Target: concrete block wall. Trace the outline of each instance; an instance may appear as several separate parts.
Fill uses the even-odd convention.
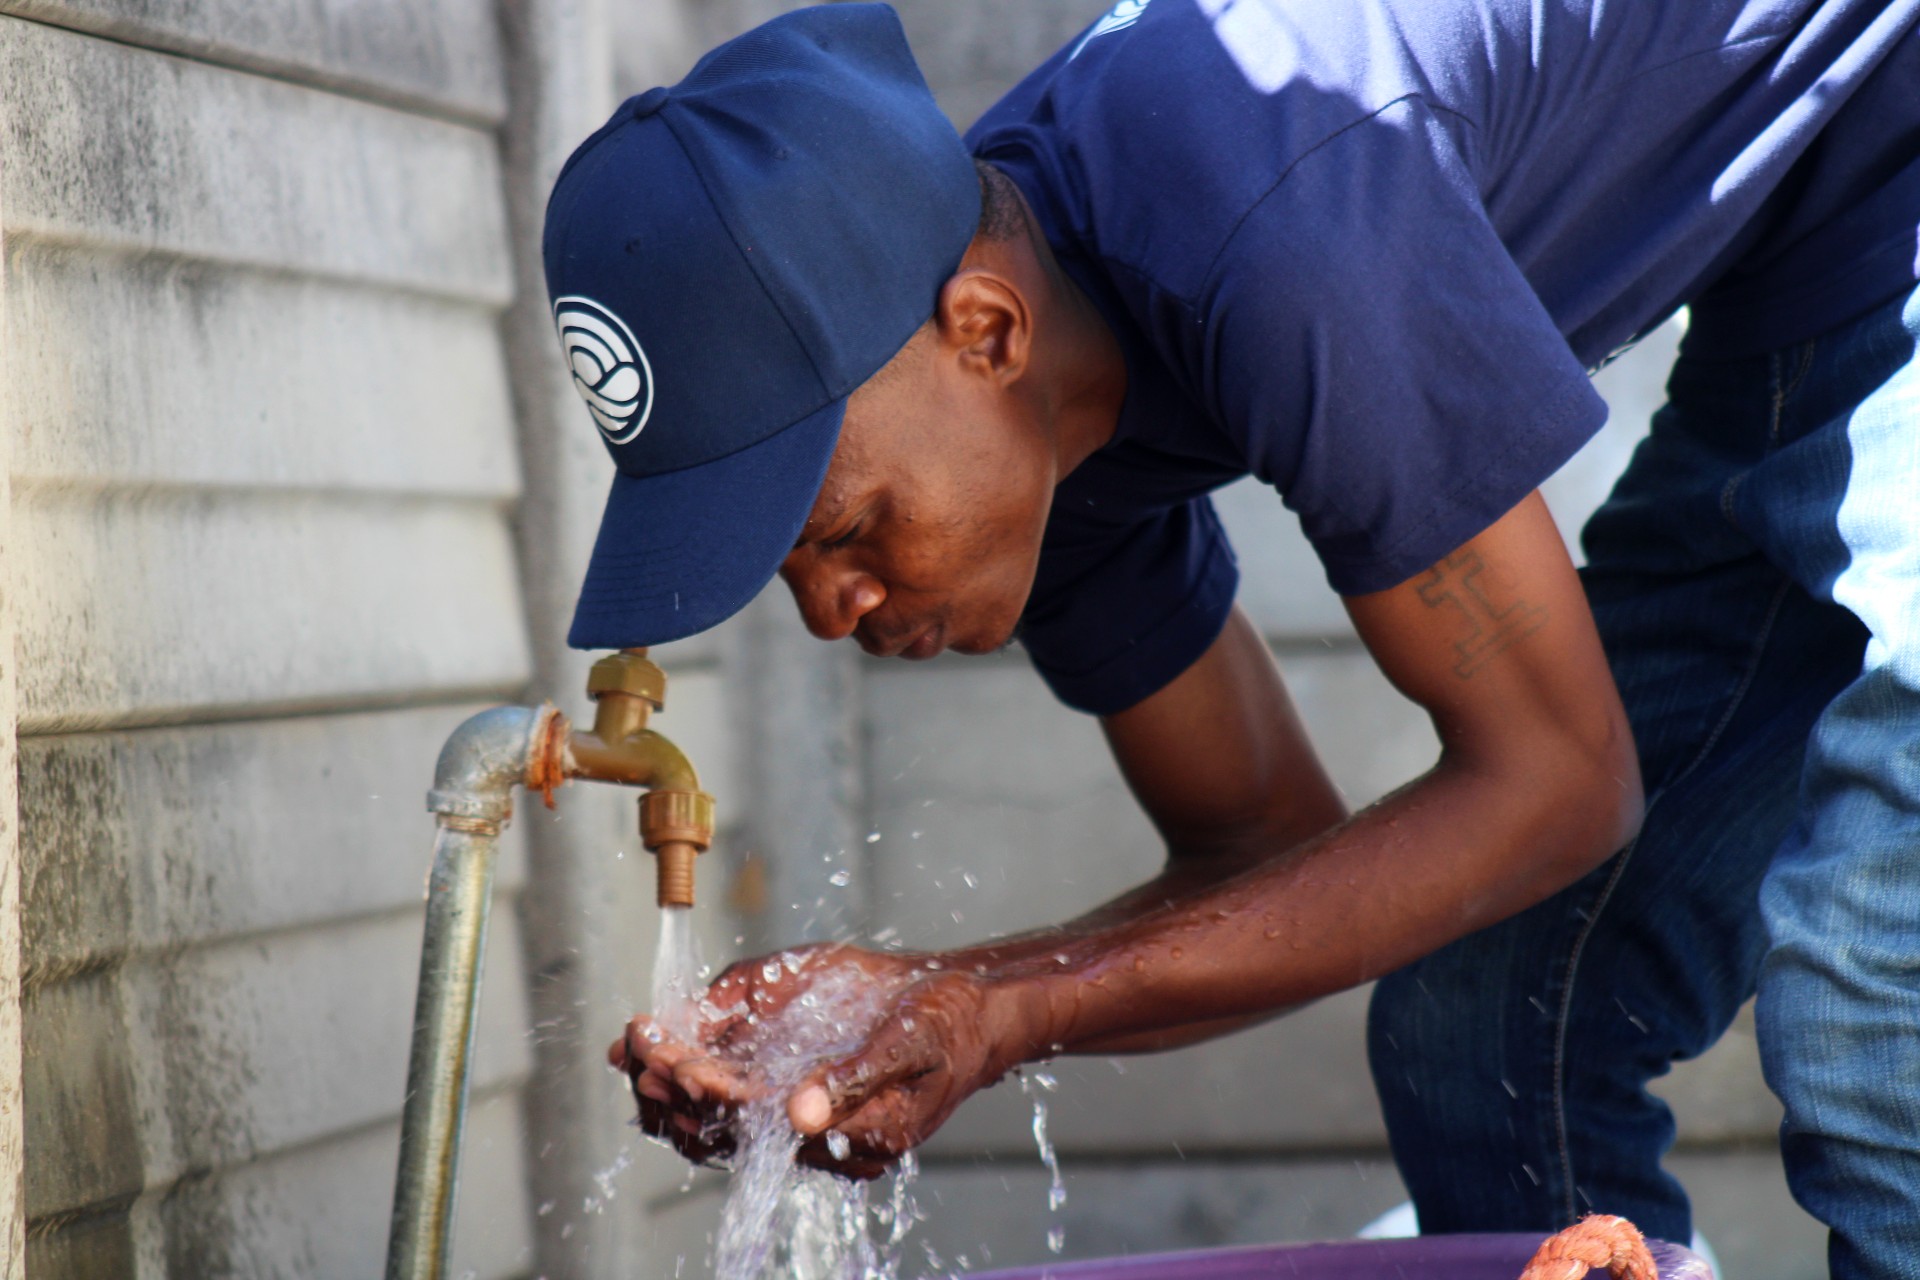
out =
[[[399,2],[0,0],[0,224],[5,251],[0,438],[7,450],[5,646],[17,660],[0,668],[6,727],[19,729],[20,911],[0,858],[0,1055],[10,1034],[7,923],[24,923],[24,1060],[0,1072],[0,1118],[9,1088],[25,1087],[24,1231],[6,1250],[9,1196],[0,1176],[0,1275],[41,1277],[374,1275],[384,1251],[432,825],[420,804],[440,742],[467,714],[491,702],[548,696],[582,716],[585,662],[560,644],[609,467],[560,367],[538,270],[539,213],[559,161],[611,106],[612,28],[600,0],[407,0]],[[630,798],[574,787],[554,814],[521,812],[498,874],[453,1272],[476,1277],[624,1275],[651,1228],[642,1204],[680,1178],[671,1158],[628,1151],[630,1102],[598,1057],[644,994],[656,916]],[[738,820],[716,646],[665,655],[675,678],[664,727],[683,741]],[[686,56],[675,0],[634,0],[623,57],[674,63]]]
[[[35,1277],[343,1275],[376,1271],[384,1243],[430,831],[418,804],[440,739],[478,704],[518,693],[530,671],[509,514],[521,487],[517,432],[496,316],[512,294],[494,129],[505,108],[504,57],[488,5],[117,5],[9,3],[0,19],[0,81],[8,86],[0,159],[9,374],[0,404],[11,455],[10,619],[17,635],[23,883],[27,1268]],[[518,841],[506,860],[477,1061],[472,1167],[459,1264],[485,1277],[525,1272],[533,1234],[519,1130],[530,1061],[513,904],[526,872]]]

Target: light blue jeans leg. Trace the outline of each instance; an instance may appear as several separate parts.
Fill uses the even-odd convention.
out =
[[[1809,740],[1795,821],[1762,881],[1760,904],[1768,945],[1759,978],[1758,1027],[1767,1079],[1786,1107],[1781,1141],[1790,1185],[1802,1204],[1831,1228],[1829,1261],[1835,1280],[1920,1280],[1920,360],[1920,296],[1914,296],[1818,340],[1805,353],[1805,375],[1781,414],[1785,446],[1730,499],[1730,510],[1805,588],[1848,609],[1870,633],[1859,676],[1827,704]]]

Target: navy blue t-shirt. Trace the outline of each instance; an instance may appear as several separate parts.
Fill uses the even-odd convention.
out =
[[[1246,473],[1273,485],[1300,518],[1336,592],[1362,595],[1404,582],[1492,524],[1572,455],[1606,416],[1586,373],[1686,303],[1693,306],[1689,348],[1732,356],[1807,338],[1911,287],[1920,254],[1920,0],[1126,0],[1014,89],[969,132],[968,145],[1018,182],[1062,264],[1111,322],[1127,359],[1128,387],[1115,438],[1059,484],[1021,634],[1039,670],[1064,702],[1103,715],[1135,704],[1187,668],[1219,634],[1238,583],[1233,557],[1206,494]]]

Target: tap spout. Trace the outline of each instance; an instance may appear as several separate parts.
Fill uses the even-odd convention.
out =
[[[652,713],[664,707],[665,678],[659,667],[646,658],[646,649],[632,649],[609,655],[593,665],[587,690],[596,703],[594,727],[589,731],[575,730],[565,738],[560,770],[563,776],[646,788],[640,803],[641,843],[657,857],[657,902],[664,907],[692,907],[694,900],[694,861],[698,854],[711,846],[714,828],[714,799],[702,790],[697,773],[683,751],[669,739],[646,726]]]
[[[682,750],[657,730],[644,729],[628,738],[609,742],[594,731],[573,730],[566,742],[568,756],[562,765],[566,777],[658,790],[699,792],[700,786],[698,774]]]

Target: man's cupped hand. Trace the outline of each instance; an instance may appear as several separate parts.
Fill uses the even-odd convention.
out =
[[[948,968],[940,956],[876,952],[852,946],[821,944],[733,964],[710,986],[688,1042],[667,1033],[656,1018],[638,1014],[609,1049],[609,1062],[632,1077],[642,1127],[698,1163],[724,1160],[735,1149],[737,1120],[744,1105],[780,1086],[755,1069],[753,1043],[816,983],[851,978],[879,996],[879,1016],[856,1051],[810,1065],[786,1095],[786,1117],[802,1140],[798,1157],[803,1163],[853,1178],[874,1179],[934,1133],[967,1096],[997,1081],[1022,1059],[1018,1047],[1025,1044],[1017,1004],[986,975],[971,969]]]

